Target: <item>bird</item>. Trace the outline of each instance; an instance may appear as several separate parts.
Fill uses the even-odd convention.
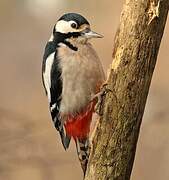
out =
[[[85,175],[88,161],[90,145],[89,138],[90,126],[95,106],[98,102],[95,97],[99,94],[101,87],[105,80],[105,76],[101,61],[100,60],[90,41],[92,38],[102,38],[103,36],[91,30],[88,20],[83,16],[77,13],[65,13],[56,22],[53,28],[52,33],[45,47],[42,65],[42,79],[46,94],[48,98],[49,108],[54,125],[60,136],[64,149],[67,150],[71,139],[74,139],[76,146],[78,156],[82,169]]]

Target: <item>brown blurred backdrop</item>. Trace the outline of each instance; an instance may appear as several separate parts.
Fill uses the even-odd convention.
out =
[[[0,67],[0,129],[0,180],[77,180],[82,179],[82,174],[73,143],[67,153],[64,151],[57,134],[53,126],[48,110],[47,99],[43,90],[41,80],[41,63],[45,44],[51,33],[53,25],[58,17],[66,12],[77,12],[83,14],[90,22],[94,30],[103,34],[104,38],[93,42],[104,66],[105,72],[111,62],[111,56],[113,44],[113,38],[119,22],[119,18],[123,1],[107,0],[108,1],[88,0],[82,1],[74,0],[72,1],[66,0],[0,0],[0,50],[1,54]],[[165,33],[162,42],[157,64],[153,78],[144,117],[136,155],[136,159],[133,171],[132,180],[169,180],[169,119],[169,59],[169,23],[165,29]]]

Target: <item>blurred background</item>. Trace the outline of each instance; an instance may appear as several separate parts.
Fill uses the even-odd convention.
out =
[[[67,152],[64,151],[57,133],[53,126],[48,110],[47,98],[42,87],[41,76],[41,64],[44,47],[52,31],[53,26],[57,19],[65,12],[77,12],[83,14],[90,22],[94,30],[104,35],[103,39],[92,41],[102,61],[105,71],[108,69],[111,62],[111,57],[113,45],[113,39],[119,22],[119,18],[122,7],[123,1],[107,0],[108,1],[88,0],[83,1],[73,0],[0,0],[0,49],[1,53],[0,68],[0,82],[1,86],[0,101],[0,179],[3,180],[66,180],[77,180],[82,179],[82,174],[73,143]],[[169,94],[169,69],[168,71],[169,63],[169,22],[166,26],[164,35],[161,46],[157,64],[151,86],[138,144],[135,163],[132,175],[132,180],[168,180],[169,178]]]

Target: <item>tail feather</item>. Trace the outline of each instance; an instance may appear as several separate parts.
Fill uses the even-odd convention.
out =
[[[55,127],[59,132],[61,139],[61,141],[65,150],[67,150],[69,146],[71,138],[72,137],[67,136],[67,134],[62,122],[61,119],[60,120],[58,116],[55,117],[52,117],[54,122]]]
[[[65,135],[65,133],[63,127],[59,130],[59,131],[62,143],[65,150],[67,150],[69,146],[71,138],[69,136]]]
[[[89,138],[82,139],[78,139],[76,138],[75,140],[77,152],[79,160],[81,164],[82,169],[84,174],[84,176],[87,168],[87,166],[89,155]]]

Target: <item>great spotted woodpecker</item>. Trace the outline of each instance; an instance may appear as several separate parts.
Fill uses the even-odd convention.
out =
[[[72,13],[66,13],[55,23],[52,34],[46,45],[43,59],[42,70],[42,76],[43,82],[48,98],[52,119],[57,130],[59,131],[62,143],[65,149],[68,149],[71,138],[75,140],[78,156],[84,173],[85,173],[89,154],[89,133],[92,116],[96,102],[95,98],[92,98],[99,92],[101,85],[105,82],[105,77],[102,66],[97,54],[88,40],[92,38],[100,38],[103,36],[90,30],[90,23],[80,14]]]

